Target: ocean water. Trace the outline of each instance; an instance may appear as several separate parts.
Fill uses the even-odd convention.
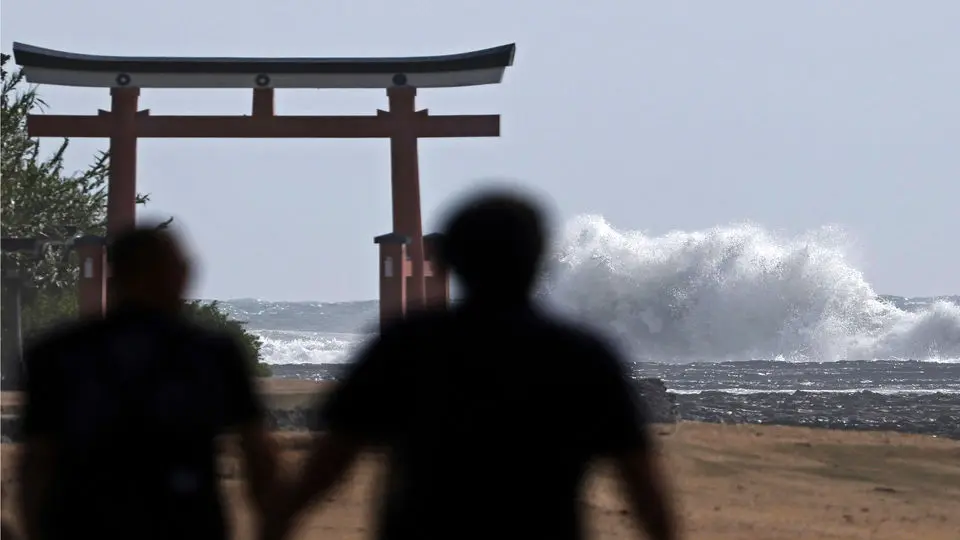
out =
[[[546,308],[596,329],[618,345],[636,376],[662,377],[672,391],[691,393],[713,390],[738,393],[811,391],[840,392],[867,390],[884,393],[960,393],[960,297],[912,298],[879,295],[847,258],[847,240],[841,231],[827,228],[792,237],[779,235],[747,223],[691,232],[679,231],[660,236],[616,229],[599,216],[580,216],[567,223],[556,239],[538,291],[538,299]],[[377,301],[332,303],[314,302],[274,302],[251,299],[223,300],[220,304],[262,338],[264,358],[279,376],[324,379],[339,377],[352,351],[376,325]]]

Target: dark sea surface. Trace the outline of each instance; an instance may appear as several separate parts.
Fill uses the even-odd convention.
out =
[[[917,299],[885,297],[861,304],[860,326],[839,324],[819,311],[816,316],[796,316],[798,306],[788,306],[794,315],[780,321],[777,328],[757,330],[756,325],[741,324],[743,335],[725,335],[707,342],[679,342],[685,350],[727,350],[736,345],[755,351],[769,350],[769,360],[685,361],[674,354],[669,362],[628,361],[626,366],[634,379],[660,378],[674,399],[677,418],[713,422],[786,424],[849,429],[882,429],[960,438],[960,361],[955,354],[960,343],[960,327],[956,297]],[[250,299],[229,301],[223,304],[235,318],[245,321],[262,338],[264,359],[277,377],[316,380],[337,380],[345,374],[352,351],[368,338],[379,308],[376,302],[270,302]],[[853,361],[834,357],[820,361],[805,360],[811,350],[834,350],[837,343],[869,343],[864,349],[888,356]],[[650,313],[640,312],[641,323],[630,319],[632,311],[615,302],[611,306],[610,325],[641,324],[637,332],[649,331]],[[658,334],[647,338],[657,346],[642,352],[678,350],[677,338],[668,336],[669,327]],[[502,377],[510,377],[511,365],[502,363]]]

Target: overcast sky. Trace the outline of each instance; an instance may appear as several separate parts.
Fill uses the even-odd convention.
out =
[[[460,89],[421,90],[417,102],[435,114],[502,113],[501,138],[421,141],[421,183],[426,231],[433,229],[444,205],[484,178],[509,178],[549,195],[560,219],[583,213],[603,214],[617,227],[658,234],[673,229],[692,230],[747,220],[790,233],[830,224],[843,225],[858,241],[857,262],[879,292],[919,295],[960,292],[960,149],[960,61],[960,1],[858,0],[646,2],[608,1],[276,0],[126,2],[122,1],[4,0],[2,8],[2,51],[9,52],[14,41],[80,53],[173,56],[398,56],[455,53],[515,42],[519,52],[502,85]],[[387,141],[287,140],[145,140],[139,144],[139,189],[152,195],[142,217],[176,216],[202,260],[195,293],[206,298],[256,297],[275,300],[352,300],[376,298],[376,251],[371,238],[389,231],[389,150]],[[250,91],[144,90],[140,105],[158,114],[250,114]],[[387,105],[383,91],[277,91],[278,114],[368,114]],[[48,87],[41,90],[53,113],[89,114],[110,106],[108,90]],[[106,141],[77,139],[68,157],[71,168],[81,168]]]

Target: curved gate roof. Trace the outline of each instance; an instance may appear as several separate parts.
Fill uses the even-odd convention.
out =
[[[21,43],[13,43],[14,59],[22,68],[29,83],[89,87],[187,88],[384,88],[407,85],[420,88],[469,86],[500,83],[507,67],[513,65],[516,44],[451,55],[419,57],[338,58],[229,58],[207,57],[133,57],[89,55],[53,50]]]

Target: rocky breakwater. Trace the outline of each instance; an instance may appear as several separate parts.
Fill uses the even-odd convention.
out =
[[[877,430],[924,434],[960,439],[960,395],[947,393],[919,394],[883,394],[869,391],[849,392],[812,392],[796,391],[792,393],[769,392],[746,394],[708,391],[694,394],[679,394],[675,396],[680,416],[683,420],[735,424],[743,423],[788,425],[851,430]]]
[[[306,391],[276,395],[266,394],[268,426],[277,431],[307,431],[321,426],[315,426],[316,410],[316,388],[310,387]],[[668,393],[665,385],[660,379],[642,379],[634,381],[636,389],[644,401],[650,420],[656,423],[672,423],[677,421],[678,414],[675,396]],[[4,443],[19,442],[20,437],[18,409],[6,408],[2,417],[2,425],[0,431]]]
[[[635,380],[635,387],[645,405],[649,421],[655,423],[676,423],[679,419],[679,411],[675,394],[668,392],[666,385],[662,380],[653,378]]]
[[[640,379],[634,381],[635,388],[644,402],[649,420],[655,423],[675,423],[678,419],[678,412],[675,396],[669,393],[663,381],[658,379]],[[315,407],[309,406],[296,405],[280,408],[270,408],[269,421],[272,428],[281,431],[299,431],[313,429],[315,417]]]

